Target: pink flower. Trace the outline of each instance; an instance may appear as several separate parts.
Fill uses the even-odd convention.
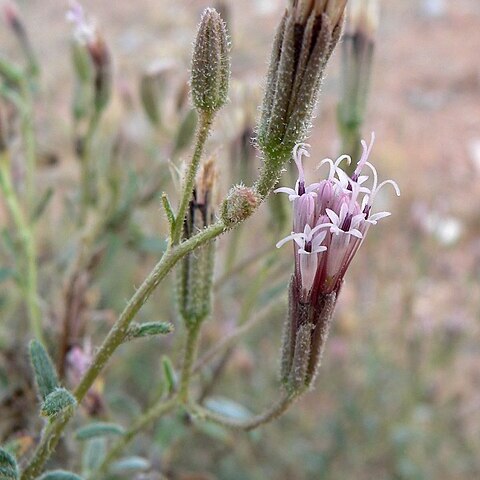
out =
[[[340,156],[335,162],[330,159],[323,160],[320,165],[328,164],[330,168],[327,179],[307,186],[302,161],[303,156],[310,156],[306,149],[309,145],[301,144],[294,148],[293,156],[299,171],[299,176],[294,189],[286,188],[278,188],[275,193],[286,193],[293,204],[293,232],[276,245],[280,247],[292,239],[294,243],[296,285],[301,285],[300,300],[305,303],[316,303],[320,295],[338,292],[347,269],[363,241],[371,225],[375,225],[381,219],[390,215],[390,212],[372,213],[372,206],[378,192],[387,184],[392,185],[396,193],[400,195],[399,187],[392,179],[378,183],[378,175],[374,166],[368,160],[376,137],[372,134],[370,145],[362,140],[363,153],[352,176],[348,176],[340,167],[343,160],[352,161],[348,155]],[[370,175],[361,174],[366,166],[370,171]]]

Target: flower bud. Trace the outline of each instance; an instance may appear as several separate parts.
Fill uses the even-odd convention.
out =
[[[192,60],[191,79],[191,90],[194,106],[200,112],[212,114],[219,110],[227,102],[230,72],[229,44],[225,24],[216,10],[208,7],[203,13],[195,42]]]
[[[195,326],[209,315],[211,310],[211,296],[215,249],[215,244],[213,240],[185,256],[181,264],[178,288],[178,297],[180,314],[185,321],[188,327]],[[198,174],[195,188],[184,223],[184,238],[188,239],[214,222],[215,218],[215,195],[217,176],[216,167],[214,158],[210,158],[202,166]]]
[[[78,52],[74,52],[74,62],[77,74],[82,81],[90,76],[85,65],[85,59],[80,56],[83,47],[88,54],[93,73],[92,77],[93,85],[93,107],[97,112],[101,112],[107,105],[111,94],[112,72],[112,68],[110,54],[107,46],[103,38],[92,21],[86,18],[84,11],[81,5],[76,2],[72,2],[72,5],[67,14],[67,19],[75,25],[74,40],[78,45]]]
[[[351,5],[341,49],[342,54],[341,99],[338,106],[338,123],[342,141],[342,151],[355,159],[361,154],[361,127],[364,121],[369,89],[378,18],[378,0],[354,0]],[[353,163],[347,171],[349,174],[353,173],[354,166]]]
[[[14,3],[8,0],[3,6],[3,13],[6,25],[10,28],[17,39],[28,63],[28,71],[30,75],[34,76],[38,74],[39,66],[33,49],[26,29],[18,10]]]
[[[267,157],[268,175],[277,177],[295,144],[302,140],[308,132],[320,85],[326,65],[341,33],[346,0],[290,0],[275,37],[267,78],[261,118],[258,129],[258,144]],[[263,196],[269,192],[263,185],[258,192]]]
[[[235,185],[230,191],[227,197],[224,201],[221,207],[221,218],[227,228],[231,228],[249,217],[260,204],[260,198],[254,189],[241,185]]]

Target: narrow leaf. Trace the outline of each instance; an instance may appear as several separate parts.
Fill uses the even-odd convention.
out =
[[[123,427],[119,425],[111,423],[101,422],[96,422],[85,426],[77,430],[75,434],[75,439],[82,441],[91,439],[96,437],[113,436],[118,436],[123,435],[125,431]]]
[[[53,471],[50,471],[43,474],[38,480],[83,480],[82,477],[70,472],[62,470],[57,470]]]
[[[59,385],[58,378],[52,362],[47,352],[41,343],[36,340],[32,340],[29,349],[31,362],[34,370],[37,387],[41,398],[45,400],[47,396],[55,390]]]
[[[131,456],[133,457],[128,457],[120,460],[116,462],[112,465],[112,471],[118,474],[135,471],[142,470],[146,470],[150,468],[150,462],[142,457]]]
[[[176,389],[177,385],[177,377],[173,366],[171,361],[169,357],[165,355],[162,358],[162,364],[164,375],[168,390],[169,394],[173,393]]]

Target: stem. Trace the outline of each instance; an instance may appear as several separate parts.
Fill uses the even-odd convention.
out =
[[[275,297],[269,303],[254,315],[251,319],[244,323],[229,335],[225,337],[204,354],[200,358],[195,364],[193,368],[193,374],[197,374],[207,365],[220,353],[225,350],[234,345],[236,341],[255,327],[268,317],[272,311],[272,307],[277,308],[284,308],[284,301],[279,302]]]
[[[203,419],[211,421],[220,425],[226,427],[248,431],[252,430],[263,424],[267,423],[281,416],[294,402],[304,391],[301,391],[290,394],[284,393],[280,399],[267,410],[246,420],[237,420],[223,416],[201,406],[197,405],[190,405],[190,409],[191,413]]]
[[[207,243],[227,230],[225,224],[220,220],[198,234],[183,242],[168,249],[131,299],[115,324],[110,331],[77,388],[75,393],[78,403],[82,400],[110,357],[121,343],[132,320],[157,286],[179,260],[199,246]],[[52,423],[44,432],[32,459],[21,476],[21,480],[33,480],[41,471],[44,464],[50,456],[59,440],[64,429],[73,414],[73,411],[65,415],[60,419]],[[264,166],[256,185],[257,191],[265,198],[275,185],[280,172]],[[196,152],[192,164],[195,160],[199,162],[201,154],[200,142],[197,142]],[[204,132],[204,143],[209,131],[201,128],[199,133]],[[275,162],[279,162],[283,159],[278,155]],[[182,220],[179,224],[183,224],[183,217],[176,216]],[[266,178],[271,175],[276,178]],[[187,178],[186,188],[189,183]],[[200,119],[203,125],[204,119]],[[184,191],[184,201],[186,196]],[[287,160],[287,156],[283,160]]]
[[[32,231],[20,206],[12,181],[8,154],[4,151],[0,156],[0,186],[3,192],[9,210],[16,227],[23,246],[23,252],[25,256],[25,269],[23,273],[23,279],[25,291],[26,302],[31,331],[38,340],[43,342],[43,336],[41,322],[41,313],[38,302],[37,287],[37,276],[36,253],[35,245]]]
[[[128,327],[140,309],[160,282],[181,258],[196,248],[208,242],[225,231],[227,227],[219,220],[218,222],[186,241],[173,248],[169,248],[130,300],[122,313],[110,331],[97,353],[91,364],[74,393],[78,403],[82,401],[95,380],[111,356],[124,340]],[[51,454],[59,440],[64,429],[74,412],[73,410],[61,419],[53,422],[44,432],[37,448],[31,461],[21,476],[21,480],[30,480],[40,473],[44,464]]]
[[[84,140],[82,148],[80,162],[81,160],[81,199],[80,222],[84,223],[88,207],[92,202],[94,198],[94,195],[92,191],[92,184],[95,180],[92,170],[92,148],[93,138],[98,126],[100,118],[100,112],[95,109],[95,112],[92,114]]]
[[[179,401],[185,404],[189,402],[189,386],[192,374],[192,367],[196,357],[201,322],[200,321],[188,328],[183,365],[182,368],[181,378],[179,392]]]
[[[202,112],[200,114],[196,143],[192,159],[185,178],[182,197],[177,214],[175,224],[172,235],[172,242],[174,245],[179,242],[182,234],[185,214],[192,195],[196,176],[203,152],[204,147],[210,131],[213,121],[213,114]]]
[[[89,475],[89,480],[96,480],[105,474],[108,470],[109,465],[117,458],[136,435],[146,427],[151,425],[162,416],[174,409],[177,404],[177,397],[173,397],[168,400],[163,402],[158,402],[138,418],[127,432],[115,442],[100,466]]]
[[[25,151],[26,169],[26,183],[27,211],[31,214],[34,208],[35,192],[36,151],[36,142],[33,121],[32,95],[27,78],[22,77],[20,84],[20,88],[24,103],[22,111],[21,129],[22,133]]]

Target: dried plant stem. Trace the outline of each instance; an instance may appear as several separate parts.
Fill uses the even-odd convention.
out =
[[[172,242],[174,245],[179,243],[181,238],[186,211],[192,195],[196,176],[200,163],[204,147],[210,131],[213,121],[213,113],[209,113],[201,112],[199,115],[199,125],[198,127],[196,143],[192,159],[185,177],[182,196],[176,218],[172,233]]]
[[[43,335],[41,321],[41,312],[39,306],[37,291],[37,275],[36,252],[33,233],[25,214],[21,207],[12,182],[8,152],[3,152],[0,157],[0,183],[7,206],[16,227],[20,239],[22,243],[25,265],[22,274],[30,326],[32,333],[38,340],[43,341]]]
[[[88,478],[91,480],[96,480],[106,473],[110,464],[118,457],[135,436],[147,427],[151,426],[154,422],[166,414],[173,410],[178,403],[177,397],[173,397],[165,401],[159,401],[136,420],[127,432],[116,441],[97,470],[93,471]]]

